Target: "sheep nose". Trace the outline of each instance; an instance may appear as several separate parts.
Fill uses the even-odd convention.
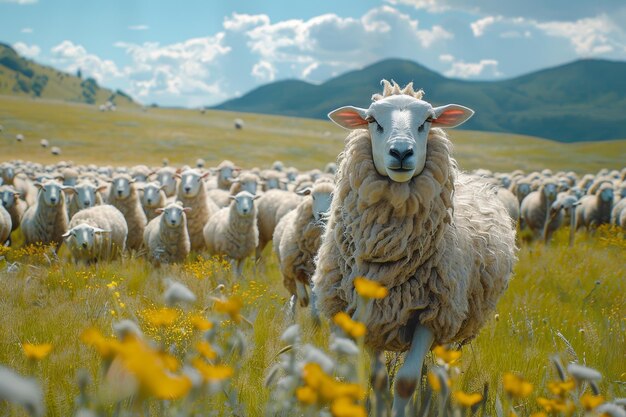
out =
[[[149,199],[147,200],[148,204],[152,204],[152,199]]]
[[[184,187],[185,192],[189,193],[191,189],[190,187]]]
[[[57,199],[53,197],[53,198],[50,199],[51,203],[54,204],[57,202]]]
[[[121,196],[123,192],[122,190],[119,190],[117,191],[119,196]]]
[[[174,225],[176,224],[176,221],[175,220],[171,220],[171,224]]]
[[[87,249],[87,243],[82,243],[82,247],[85,249]]]
[[[390,149],[389,150],[389,154],[400,162],[404,161],[406,159],[414,154],[413,147],[411,146],[403,147],[399,147],[395,145],[391,145]]]

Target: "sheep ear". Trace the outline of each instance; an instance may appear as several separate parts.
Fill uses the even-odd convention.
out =
[[[242,170],[242,168],[237,166],[236,165],[233,169],[233,171],[238,172]]]
[[[434,108],[435,116],[432,121],[432,127],[449,128],[454,128],[462,124],[472,117],[475,112],[471,109],[460,105],[452,104],[447,105]]]
[[[280,183],[285,185],[289,184],[289,181],[285,179],[280,179],[279,181]]]
[[[310,187],[308,187],[304,189],[296,192],[298,195],[302,196],[306,196],[311,194],[312,190],[312,188]]]
[[[164,212],[164,209],[162,208],[157,208],[156,210],[155,208],[155,213],[160,214]]]
[[[104,191],[109,187],[106,185],[101,185],[96,188],[96,191],[100,192]]]
[[[212,173],[209,171],[205,172],[201,177],[201,178],[205,179]]]
[[[255,200],[259,199],[261,196],[257,194],[255,194],[252,199]]]
[[[14,192],[14,198],[19,198],[21,197],[21,193],[19,192]]]
[[[33,184],[36,188],[41,189],[43,188],[43,186],[40,182],[36,182]]]
[[[70,237],[71,233],[71,230],[68,231],[61,235],[65,240],[67,238]]]
[[[231,183],[239,183],[240,181],[240,179],[238,178],[234,178],[236,179],[233,179],[232,178]]]
[[[182,210],[186,213],[192,211],[192,208],[190,207],[184,207]]]
[[[368,110],[351,106],[347,106],[336,109],[328,114],[329,119],[341,127],[349,130],[366,128],[368,124],[367,119],[367,111]]]
[[[75,188],[71,186],[65,186],[61,187],[63,191],[69,194],[74,194],[75,192]]]
[[[174,178],[181,179],[182,177],[182,175],[178,172],[174,174]]]
[[[98,228],[94,228],[94,231],[96,234],[111,233],[111,230],[107,230]]]
[[[235,196],[231,195],[229,195],[229,199],[231,200],[235,200],[237,198]]]
[[[136,182],[136,180],[137,179],[133,178],[129,180],[129,184],[132,184]]]

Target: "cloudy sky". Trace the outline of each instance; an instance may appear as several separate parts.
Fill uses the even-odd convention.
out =
[[[105,86],[123,89],[142,103],[189,106],[210,105],[244,93],[260,85],[280,79],[295,78],[318,83],[349,70],[360,68],[385,58],[396,57],[413,60],[447,76],[472,80],[489,80],[512,77],[583,58],[626,60],[626,0],[318,0],[314,1],[280,0],[0,0],[0,41],[13,45],[21,54],[63,70],[74,72],[79,68]]]

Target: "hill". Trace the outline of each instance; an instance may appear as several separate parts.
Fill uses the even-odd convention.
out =
[[[0,160],[21,159],[50,164],[63,159],[85,164],[89,163],[123,165],[143,164],[158,165],[165,156],[173,165],[194,164],[197,158],[204,158],[208,164],[216,164],[226,158],[246,167],[268,167],[275,159],[302,169],[323,168],[327,162],[334,161],[342,148],[347,132],[328,121],[257,114],[246,114],[221,111],[205,111],[180,109],[125,107],[113,112],[100,112],[90,105],[19,97],[0,96],[0,123],[4,128],[0,135]],[[535,137],[510,134],[456,130],[450,132],[454,153],[462,169],[485,168],[500,171],[553,169],[573,170],[580,173],[597,171],[601,168],[622,169],[626,160],[626,140],[565,144]],[[51,145],[60,146],[63,153],[61,157],[51,155],[49,149],[43,149],[38,144],[41,138],[47,138]],[[232,125],[235,118],[242,118],[246,124],[242,130],[235,130]],[[17,133],[25,135],[24,142],[16,142],[15,138]]]
[[[131,97],[120,90],[114,91],[99,86],[97,82],[92,78],[83,79],[78,77],[35,62],[19,55],[11,46],[0,43],[0,94],[7,95],[34,97],[92,104],[102,104],[109,100],[119,106],[135,105]]]
[[[463,128],[473,130],[515,133],[543,137],[565,142],[606,140],[626,137],[626,63],[601,60],[582,60],[511,79],[496,81],[469,81],[447,78],[414,62],[397,59],[388,59],[359,70],[349,72],[318,85],[295,80],[280,81],[260,87],[238,98],[227,101],[214,108],[218,109],[324,119],[329,111],[344,105],[369,106],[371,94],[378,90],[381,78],[392,79],[403,85],[411,81],[425,89],[427,99],[436,105],[450,103],[463,104],[476,110],[476,114]]]

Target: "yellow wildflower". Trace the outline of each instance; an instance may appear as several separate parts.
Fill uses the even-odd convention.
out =
[[[575,380],[571,378],[563,382],[559,381],[548,382],[548,389],[555,395],[563,397],[564,396],[576,388],[576,384]]]
[[[382,299],[388,295],[388,289],[376,282],[363,277],[358,277],[354,279],[354,286],[358,294],[364,298],[369,299]]]
[[[333,417],[366,417],[367,415],[366,411],[364,407],[358,404],[356,404],[351,400],[345,397],[340,397],[332,402],[330,409],[331,413]]]
[[[432,351],[435,355],[440,363],[444,363],[450,365],[454,364],[461,356],[461,351],[451,350],[448,349],[444,346],[436,346]]]
[[[161,308],[153,310],[148,310],[144,312],[144,317],[147,322],[151,325],[155,327],[167,327],[172,325],[177,320],[179,316],[179,312],[174,309],[166,307]]]
[[[243,306],[243,302],[241,298],[237,296],[234,296],[230,298],[225,300],[215,300],[215,304],[214,307],[216,312],[224,314],[228,314],[233,321],[237,323],[241,321],[242,317],[240,311]]]
[[[28,343],[24,343],[22,346],[25,356],[30,360],[40,360],[46,357],[51,352],[52,348],[52,344],[41,344],[37,345]]]
[[[353,338],[357,339],[358,338],[364,336],[366,332],[366,328],[364,324],[360,322],[351,319],[347,313],[343,312],[338,312],[333,318],[333,322],[339,327],[347,334]]]
[[[440,392],[441,390],[441,384],[438,377],[437,376],[433,371],[429,371],[427,375],[428,382],[432,389],[436,392]]]
[[[530,417],[548,417],[546,413],[544,412],[538,412],[531,414]]]
[[[200,315],[193,315],[190,317],[190,321],[194,328],[195,328],[200,331],[205,331],[209,330],[213,327],[213,323],[208,320],[202,316]]]
[[[575,410],[574,404],[570,401],[565,401],[561,399],[549,399],[542,397],[537,397],[537,403],[548,413],[553,413],[558,412],[563,413],[567,415],[571,415]]]
[[[504,389],[511,397],[516,398],[526,398],[532,393],[533,389],[533,385],[525,380],[521,377],[517,375],[506,372],[503,377],[503,385]]]
[[[233,370],[230,366],[224,365],[211,365],[207,363],[200,359],[196,359],[192,361],[193,365],[198,371],[202,376],[205,381],[210,382],[219,382],[225,380],[229,378],[234,374]]]
[[[453,396],[454,400],[460,405],[464,407],[471,407],[480,402],[483,398],[481,394],[477,393],[473,393],[469,394],[462,391],[454,391]]]
[[[315,404],[318,400],[317,393],[311,388],[307,386],[303,386],[305,387],[300,387],[296,389],[296,397],[298,401],[304,404],[309,405]]]
[[[208,360],[214,360],[217,356],[217,354],[209,343],[205,341],[200,341],[195,346],[197,351]]]
[[[580,399],[580,403],[587,411],[591,411],[606,401],[602,395],[593,395],[589,393],[585,393]]]
[[[92,328],[88,328],[81,334],[80,339],[83,343],[94,348],[103,359],[110,359],[118,352],[121,346],[120,342],[112,338],[107,338],[102,335],[99,330]]]

